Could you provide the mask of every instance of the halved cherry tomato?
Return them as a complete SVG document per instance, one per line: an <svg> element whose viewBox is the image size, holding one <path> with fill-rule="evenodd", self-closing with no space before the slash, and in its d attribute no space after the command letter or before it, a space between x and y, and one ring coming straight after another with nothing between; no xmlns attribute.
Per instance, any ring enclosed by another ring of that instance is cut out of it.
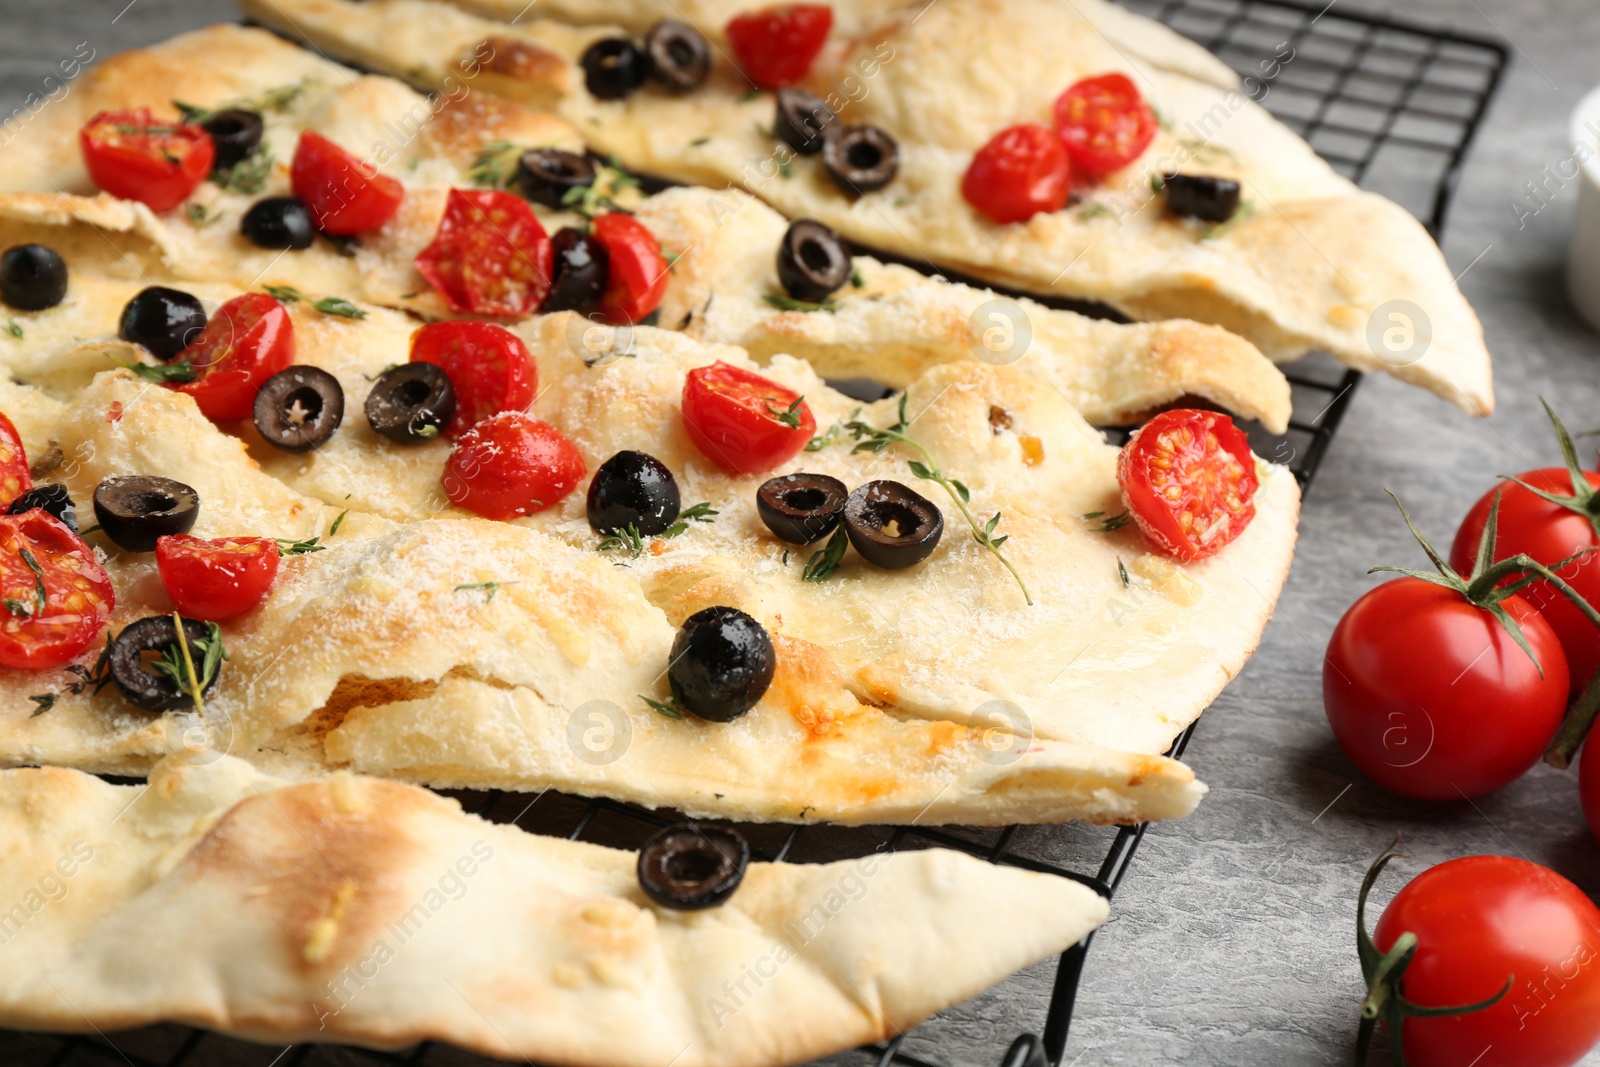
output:
<svg viewBox="0 0 1600 1067"><path fill-rule="evenodd" d="M1082 79L1070 87L1057 100L1054 109L1056 128L1075 169L1092 178L1104 177L1136 160L1154 139L1158 124L1154 114L1131 79L1118 72Z"/></svg>
<svg viewBox="0 0 1600 1067"><path fill-rule="evenodd" d="M379 228L393 217L402 202L404 191L400 181L378 172L375 168L319 134L307 130L301 134L291 166L291 181L294 195L306 203L318 229L333 235L352 235Z"/></svg>
<svg viewBox="0 0 1600 1067"><path fill-rule="evenodd" d="M101 190L119 198L141 201L157 212L170 210L185 200L210 173L216 153L209 135L198 126L157 122L147 107L133 110L96 113L80 131L80 142L88 175Z"/></svg>
<svg viewBox="0 0 1600 1067"><path fill-rule="evenodd" d="M1210 411L1185 409L1160 413L1135 431L1123 448L1117 465L1123 503L1146 536L1161 550L1185 562L1210 557L1245 530L1255 515L1253 498L1259 484L1247 439L1228 416Z"/></svg>
<svg viewBox="0 0 1600 1067"><path fill-rule="evenodd" d="M19 434L14 425L4 413L0 411L0 512L33 487L29 466L24 447Z"/></svg>
<svg viewBox="0 0 1600 1067"><path fill-rule="evenodd" d="M787 4L771 6L736 16L728 23L727 34L741 68L751 81L763 89L774 89L794 84L804 78L825 43L834 21L831 6L818 4Z"/></svg>
<svg viewBox="0 0 1600 1067"><path fill-rule="evenodd" d="M452 190L433 242L415 258L416 269L442 294L453 311L499 317L520 317L535 311L550 287L553 268L553 252L550 238L526 201L502 190Z"/></svg>
<svg viewBox="0 0 1600 1067"><path fill-rule="evenodd" d="M215 621L230 619L254 608L267 594L279 568L280 552L277 543L270 538L250 537L205 540L185 533L160 537L155 548L158 571L175 608L184 616Z"/></svg>
<svg viewBox="0 0 1600 1067"><path fill-rule="evenodd" d="M1400 795L1428 800L1456 800L1483 795L1511 783L1537 762L1559 728L1568 698L1566 661L1553 629L1527 602L1515 594L1500 604L1523 631L1538 666L1491 613L1471 603L1457 591L1406 575L1370 589L1349 608L1334 630L1323 664L1324 708L1336 739L1357 768L1383 788Z"/></svg>
<svg viewBox="0 0 1600 1067"><path fill-rule="evenodd" d="M1495 559L1525 553L1537 561L1551 566L1585 549L1600 545L1595 518L1541 498L1518 484L1508 481L1484 494L1469 511L1457 533L1450 555L1451 566L1463 573L1469 572L1496 493L1501 493L1496 532ZM1555 631L1566 654L1572 692L1579 693L1600 663L1600 632L1569 599L1541 580L1526 588L1519 594L1541 613ZM1600 552L1593 552L1562 569L1558 574L1592 605L1600 606ZM1571 496L1573 482L1566 468L1554 467L1522 472L1517 478L1539 489L1561 496ZM1588 483L1600 491L1600 473L1584 472Z"/></svg>
<svg viewBox="0 0 1600 1067"><path fill-rule="evenodd" d="M668 267L658 238L638 220L626 214L614 212L600 216L593 222L593 235L606 249L609 259L608 287L601 300L599 309L606 322L616 325L631 325L639 322L659 307L667 289Z"/></svg>
<svg viewBox="0 0 1600 1067"><path fill-rule="evenodd" d="M66 665L91 646L105 627L115 604L115 592L93 551L73 530L44 510L35 508L18 515L0 515L0 667L43 671Z"/></svg>
<svg viewBox="0 0 1600 1067"><path fill-rule="evenodd" d="M506 411L483 420L462 436L447 461L442 482L450 502L490 519L507 520L542 511L557 504L585 478L588 469L575 445L554 427L521 412Z"/></svg>
<svg viewBox="0 0 1600 1067"><path fill-rule="evenodd" d="M457 438L482 420L504 411L522 411L531 405L537 393L537 364L520 338L505 328L489 323L463 321L427 324L413 333L409 360L431 362L441 367L450 378L456 397L456 414L444 433Z"/></svg>
<svg viewBox="0 0 1600 1067"><path fill-rule="evenodd" d="M1410 1067L1563 1067L1577 1063L1600 1039L1600 911L1577 886L1553 871L1518 857L1481 855L1453 859L1426 870L1404 886L1385 909L1373 933L1374 946L1386 954L1403 932L1419 939L1414 956L1401 977L1401 990L1408 1001L1428 1008L1466 1005L1492 998L1514 976L1511 989L1495 1005L1469 1014L1407 1019L1402 1026L1403 1054Z"/></svg>
<svg viewBox="0 0 1600 1067"><path fill-rule="evenodd" d="M227 302L212 316L198 339L181 353L179 358L191 363L198 376L194 381L172 386L191 396L208 419L219 421L251 417L256 392L266 380L292 363L294 351L293 327L289 314L277 300L264 293L247 293Z"/></svg>
<svg viewBox="0 0 1600 1067"><path fill-rule="evenodd" d="M1066 151L1059 138L1051 129L1039 124L1022 124L1005 129L995 135L974 157L962 181L962 195L977 210L999 223L1022 222L1038 213L1058 211L1066 204L1071 181L1071 167Z"/></svg>
<svg viewBox="0 0 1600 1067"><path fill-rule="evenodd" d="M685 428L694 443L706 457L731 474L744 474L768 471L791 459L811 440L816 428L815 418L799 394L761 375L720 362L693 370L687 375L681 403Z"/></svg>

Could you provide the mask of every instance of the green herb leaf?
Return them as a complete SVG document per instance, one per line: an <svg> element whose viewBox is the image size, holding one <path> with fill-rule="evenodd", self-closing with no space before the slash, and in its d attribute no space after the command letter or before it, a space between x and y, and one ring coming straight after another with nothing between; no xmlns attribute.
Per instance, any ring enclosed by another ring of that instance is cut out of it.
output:
<svg viewBox="0 0 1600 1067"><path fill-rule="evenodd" d="M1119 555L1117 558L1117 566L1119 578L1122 585L1125 589L1130 587L1130 578L1125 566Z"/></svg>
<svg viewBox="0 0 1600 1067"><path fill-rule="evenodd" d="M920 479L931 480L937 480L939 476L938 472L929 467L927 464L917 460L912 460L907 464L913 475Z"/></svg>
<svg viewBox="0 0 1600 1067"><path fill-rule="evenodd" d="M210 179L224 190L242 195L254 195L263 189L272 171L274 159L270 149L263 143L249 156L229 168L214 171Z"/></svg>
<svg viewBox="0 0 1600 1067"><path fill-rule="evenodd" d="M170 364L156 365L141 363L132 363L108 356L112 361L134 373L143 380L158 383L185 383L194 381L198 376L191 362L185 359Z"/></svg>
<svg viewBox="0 0 1600 1067"><path fill-rule="evenodd" d="M641 694L640 697L651 709L668 718L678 720L683 719L683 714L673 705L656 700Z"/></svg>
<svg viewBox="0 0 1600 1067"><path fill-rule="evenodd" d="M589 220L609 211L625 214L633 213L618 202L619 196L628 189L639 188L639 180L622 170L613 156L610 164L597 167L593 181L589 185L573 187L564 194L561 203Z"/></svg>
<svg viewBox="0 0 1600 1067"><path fill-rule="evenodd" d="M295 287L286 285L266 285L263 289L281 303L293 303L307 299L305 295Z"/></svg>
<svg viewBox="0 0 1600 1067"><path fill-rule="evenodd" d="M8 613L14 617L23 619L32 618L32 612L28 605L16 598L4 598L0 603Z"/></svg>
<svg viewBox="0 0 1600 1067"><path fill-rule="evenodd" d="M692 140L689 143L691 147L697 147L702 146L708 143L711 137L700 137Z"/></svg>
<svg viewBox="0 0 1600 1067"><path fill-rule="evenodd" d="M454 587L454 591L461 591L482 590L486 592L486 604L492 602L501 585L518 584L515 580L502 582L496 581L460 584Z"/></svg>
<svg viewBox="0 0 1600 1067"><path fill-rule="evenodd" d="M842 562L848 542L848 536L842 523L834 532L823 549L815 552L809 557L802 574L802 580L810 582L822 582L832 576Z"/></svg>
<svg viewBox="0 0 1600 1067"><path fill-rule="evenodd" d="M28 548L23 548L18 551L23 563L34 573L36 603L34 613L35 617L43 617L47 604L47 592L44 580L43 571L34 554Z"/></svg>
<svg viewBox="0 0 1600 1067"><path fill-rule="evenodd" d="M503 140L495 140L485 144L465 173L465 177L475 186L502 189L509 184L516 172L517 162L525 152L532 150L533 146L526 146Z"/></svg>
<svg viewBox="0 0 1600 1067"><path fill-rule="evenodd" d="M853 288L862 288L865 284L864 278L857 269L852 269L850 283Z"/></svg>
<svg viewBox="0 0 1600 1067"><path fill-rule="evenodd" d="M950 482L963 502L970 502L970 492L965 484L956 479L950 479Z"/></svg>
<svg viewBox="0 0 1600 1067"><path fill-rule="evenodd" d="M52 693L30 695L28 699L37 705L36 710L31 713L30 718L35 718L53 709L58 698L58 694Z"/></svg>
<svg viewBox="0 0 1600 1067"><path fill-rule="evenodd" d="M861 410L858 406L852 413L849 420L845 423L834 423L824 434L813 437L805 447L805 451L815 452L843 440L849 432L849 426L856 421Z"/></svg>
<svg viewBox="0 0 1600 1067"><path fill-rule="evenodd" d="M279 547L280 556L289 557L325 550L325 546L320 544L321 536L314 536L309 538L298 540L286 538L274 538Z"/></svg>
<svg viewBox="0 0 1600 1067"><path fill-rule="evenodd" d="M327 536L331 537L337 534L341 527L343 522L350 512L347 508L337 516L331 525Z"/></svg>
<svg viewBox="0 0 1600 1067"><path fill-rule="evenodd" d="M311 307L324 314L359 319L363 319L367 317L368 312L345 298L335 296L323 298L313 302Z"/></svg>
<svg viewBox="0 0 1600 1067"><path fill-rule="evenodd" d="M664 530L662 536L668 539L674 538L685 532L689 527L689 522L701 522L706 523L715 522L715 517L721 513L711 507L709 502L701 502L680 513L679 519Z"/></svg>
<svg viewBox="0 0 1600 1067"><path fill-rule="evenodd" d="M210 216L206 206L196 202L189 202L185 208L185 216L189 223L196 229L201 229L217 220Z"/></svg>
<svg viewBox="0 0 1600 1067"><path fill-rule="evenodd" d="M635 525L630 523L626 527L614 534L601 539L596 548L600 551L625 551L632 558L638 558L644 549L642 537Z"/></svg>
<svg viewBox="0 0 1600 1067"><path fill-rule="evenodd" d="M788 296L777 294L764 294L763 299L769 305L779 310L806 312L822 312L833 313L837 312L837 306L830 301L816 302L801 301Z"/></svg>
<svg viewBox="0 0 1600 1067"><path fill-rule="evenodd" d="M181 112L184 124L201 124L221 111L237 109L264 113L270 111L285 112L306 88L310 79L270 89L255 97L238 99L212 109L173 100L172 105Z"/></svg>
<svg viewBox="0 0 1600 1067"><path fill-rule="evenodd" d="M761 90L752 88L743 93L737 100L741 103L749 102L760 98L761 94Z"/></svg>
<svg viewBox="0 0 1600 1067"><path fill-rule="evenodd" d="M776 421L790 428L798 429L800 425L799 409L805 397L801 396L795 399L787 408L780 411L773 406L775 402L782 402L772 397L763 397L763 403L767 414Z"/></svg>
<svg viewBox="0 0 1600 1067"><path fill-rule="evenodd" d="M13 320L8 322L7 331L13 338L21 339L24 337L24 331L22 326Z"/></svg>
<svg viewBox="0 0 1600 1067"><path fill-rule="evenodd" d="M791 162L785 160L779 164L778 168L780 176L786 180L792 179L794 175L794 169Z"/></svg>
<svg viewBox="0 0 1600 1067"><path fill-rule="evenodd" d="M1115 532L1133 521L1129 512L1125 511L1114 515L1103 518L1101 522L1092 528L1092 532L1103 533ZM1084 517L1087 519L1100 516L1104 513L1097 512Z"/></svg>

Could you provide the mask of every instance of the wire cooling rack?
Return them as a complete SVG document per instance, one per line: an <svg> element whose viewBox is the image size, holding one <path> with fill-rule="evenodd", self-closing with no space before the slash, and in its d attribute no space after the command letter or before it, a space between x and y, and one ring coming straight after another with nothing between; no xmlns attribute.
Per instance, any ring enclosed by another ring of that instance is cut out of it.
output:
<svg viewBox="0 0 1600 1067"><path fill-rule="evenodd" d="M1439 236L1466 152L1508 60L1498 41L1436 30L1407 21L1293 0L1121 0L1126 7L1164 22L1208 48L1249 80L1243 83L1250 95L1311 143L1342 174L1407 206ZM1110 898L1121 881L1147 829L1143 824L1114 830L1091 827L923 828L743 827L757 859L808 861L856 856L883 849L950 847L990 860L1078 880ZM313 1045L270 1049L175 1024L107 1035L0 1034L0 1060L24 1067L124 1064L130 1067L316 1067L420 1064L426 1067L485 1067L491 1062L433 1042L392 1053ZM520 794L455 792L466 810L498 822L516 821L525 830L634 849L673 816L612 802L547 793L531 804ZM1259 455L1289 465L1303 486L1310 485L1361 376L1317 355L1293 367L1294 416L1288 434L1275 437L1252 425L1251 441ZM1008 1067L1052 1067L1062 1062L1089 937L1061 955L1043 1020L1017 1009L1018 996L978 1003L995 1033L1019 1035L987 1060ZM837 1064L936 1067L941 1063L939 1019L914 1032L835 1058ZM1191 724L1169 752L1181 757L1193 733Z"/></svg>

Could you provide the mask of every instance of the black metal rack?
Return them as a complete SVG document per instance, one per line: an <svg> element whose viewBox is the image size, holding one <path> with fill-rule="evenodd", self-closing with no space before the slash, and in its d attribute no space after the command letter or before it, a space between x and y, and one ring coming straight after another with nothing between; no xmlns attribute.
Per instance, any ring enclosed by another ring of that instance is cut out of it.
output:
<svg viewBox="0 0 1600 1067"><path fill-rule="evenodd" d="M1440 234L1463 161L1508 60L1506 49L1495 40L1439 30L1386 16L1354 12L1348 5L1294 0L1120 0L1126 7L1169 24L1266 88L1250 94L1308 141L1344 175L1405 205ZM743 827L757 857L765 860L838 858L880 849L949 846L986 859L1079 880L1110 898L1125 874L1148 827L1142 825L1110 830L1088 827L927 828ZM204 1064L310 1067L335 1064L486 1065L491 1062L431 1043L393 1054L310 1045L274 1050L179 1025L107 1035L0 1034L0 1055L8 1064L47 1065L125 1064L129 1067L195 1067ZM672 816L604 800L588 800L552 793L536 797L496 793L454 793L468 811L533 831L634 849ZM1254 426L1250 437L1258 455L1290 465L1303 487L1312 480L1362 376L1316 355L1293 367L1294 416L1288 434L1277 438ZM1061 955L1043 1023L1013 1011L998 1032L1023 1034L988 1060L1010 1067L1044 1067L1062 1062L1089 937ZM846 1056L835 1062L936 1067L901 1036ZM1193 734L1193 724L1178 737L1169 754L1181 757ZM1270 79L1261 63L1278 59Z"/></svg>

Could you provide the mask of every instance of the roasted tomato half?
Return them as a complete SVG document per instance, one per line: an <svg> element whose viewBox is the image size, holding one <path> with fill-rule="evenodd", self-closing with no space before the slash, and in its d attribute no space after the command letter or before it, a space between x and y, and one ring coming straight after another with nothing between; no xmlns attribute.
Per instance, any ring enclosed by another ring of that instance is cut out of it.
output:
<svg viewBox="0 0 1600 1067"><path fill-rule="evenodd" d="M815 4L782 4L736 15L727 25L727 35L740 67L749 79L762 89L775 89L803 80L826 41L834 20L831 6Z"/></svg>
<svg viewBox="0 0 1600 1067"><path fill-rule="evenodd" d="M176 609L186 617L216 621L227 620L253 609L265 598L279 569L280 551L274 539L259 537L204 539L185 534L162 536L155 547L159 575Z"/></svg>
<svg viewBox="0 0 1600 1067"><path fill-rule="evenodd" d="M88 174L100 189L119 198L141 201L155 211L167 211L182 203L210 175L216 151L209 135L198 126L157 122L147 108L97 113L80 131L80 142Z"/></svg>
<svg viewBox="0 0 1600 1067"><path fill-rule="evenodd" d="M1118 475L1124 505L1150 541L1167 554L1184 561L1195 561L1214 554L1245 530L1255 515L1253 499L1259 486L1254 459L1245 436L1226 415L1204 410L1174 410L1157 415L1134 432L1119 456Z"/></svg>
<svg viewBox="0 0 1600 1067"><path fill-rule="evenodd" d="M23 443L13 423L4 413L0 413L0 512L10 506L12 502L32 488L33 483Z"/></svg>
<svg viewBox="0 0 1600 1067"><path fill-rule="evenodd" d="M433 242L416 257L415 266L427 281L442 294L453 311L496 317L522 317L536 310L549 290L553 273L553 253L550 238L527 202L512 194L495 190L452 190Z"/></svg>
<svg viewBox="0 0 1600 1067"><path fill-rule="evenodd" d="M311 131L301 133L291 168L291 181L294 194L308 206L318 229L337 236L349 236L379 228L395 215L403 199L403 187L396 179L380 173L368 163L346 151L333 142Z"/></svg>
<svg viewBox="0 0 1600 1067"><path fill-rule="evenodd" d="M1056 128L1076 171L1091 178L1103 177L1137 160L1154 138L1158 125L1156 118L1131 79L1122 74L1112 73L1081 80L1069 87L1054 104Z"/></svg>
<svg viewBox="0 0 1600 1067"><path fill-rule="evenodd" d="M455 504L490 519L507 520L542 511L558 503L584 479L588 470L575 445L551 425L523 413L507 411L485 419L463 434L447 461L442 481L447 497Z"/></svg>
<svg viewBox="0 0 1600 1067"><path fill-rule="evenodd" d="M767 472L792 458L811 440L817 426L813 415L800 394L751 371L719 362L693 370L687 376L681 402L684 425L691 439L706 457L731 474Z"/></svg>
<svg viewBox="0 0 1600 1067"><path fill-rule="evenodd" d="M616 325L629 325L638 323L658 308L665 294L668 282L668 266L661 250L661 243L650 230L631 216L619 213L610 213L595 219L592 234L607 250L609 266L608 286L600 302L600 312L607 322Z"/></svg>
<svg viewBox="0 0 1600 1067"><path fill-rule="evenodd" d="M207 417L217 422L251 417L256 394L264 382L293 362L294 346L293 327L289 314L277 300L264 293L248 293L227 302L212 316L197 340L182 352L179 358L191 364L197 378L173 387L191 396Z"/></svg>
<svg viewBox="0 0 1600 1067"><path fill-rule="evenodd" d="M530 353L518 336L497 324L464 321L427 324L413 333L410 362L430 362L442 368L450 379L456 398L456 414L444 433L452 438L460 435L482 420L503 411L522 411L529 407L537 394L537 367Z"/></svg>
<svg viewBox="0 0 1600 1067"><path fill-rule="evenodd" d="M1071 168L1066 151L1057 135L1047 127L1037 124L1022 124L1003 130L982 147L974 157L962 181L962 195L975 209L998 223L1022 222L1039 213L1059 211L1065 204L1070 190Z"/></svg>
<svg viewBox="0 0 1600 1067"><path fill-rule="evenodd" d="M91 548L65 524L46 511L36 508L17 515L0 515L0 666L28 670L55 669L73 661L94 643L106 626L115 604L114 588Z"/></svg>

